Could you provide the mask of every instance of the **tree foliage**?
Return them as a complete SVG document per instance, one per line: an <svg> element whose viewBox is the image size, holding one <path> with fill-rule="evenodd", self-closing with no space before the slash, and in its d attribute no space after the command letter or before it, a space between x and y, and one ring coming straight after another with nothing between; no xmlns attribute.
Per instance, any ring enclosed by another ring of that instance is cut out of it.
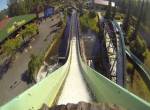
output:
<svg viewBox="0 0 150 110"><path fill-rule="evenodd" d="M7 9L3 9L5 10L0 11L0 20L3 20L7 14Z"/></svg>
<svg viewBox="0 0 150 110"><path fill-rule="evenodd" d="M130 48L133 53L138 57L141 59L145 58L146 56L146 51L147 53L146 49L147 51L147 46L145 42L141 37L142 36L137 36L137 38L133 41L130 43Z"/></svg>
<svg viewBox="0 0 150 110"><path fill-rule="evenodd" d="M45 4L47 0L8 0L8 15L11 17L24 14L32 13L36 13L37 12L37 8L40 6L44 6L44 4Z"/></svg>
<svg viewBox="0 0 150 110"><path fill-rule="evenodd" d="M142 16L141 17L142 21L141 19L141 24L142 22L145 26L150 27L150 19L149 21L150 17L150 11L149 13L150 7L150 0L144 0ZM139 12L140 14L141 7L143 0L130 0L132 4L131 5L130 10L130 14L133 16L137 18L139 17ZM119 5L121 12L123 13L127 12L127 11L129 4L129 0L116 0L120 2Z"/></svg>
<svg viewBox="0 0 150 110"><path fill-rule="evenodd" d="M33 80L36 72L38 72L39 69L41 65L43 60L42 56L31 55L31 59L28 64L28 69L29 77L32 81Z"/></svg>
<svg viewBox="0 0 150 110"><path fill-rule="evenodd" d="M90 19L91 18L95 18L96 16L96 12L94 11L90 11L89 14Z"/></svg>
<svg viewBox="0 0 150 110"><path fill-rule="evenodd" d="M127 71L130 75L134 75L132 74L134 70L134 67L132 63L128 62L127 65Z"/></svg>
<svg viewBox="0 0 150 110"><path fill-rule="evenodd" d="M136 39L136 38L138 34L139 29L141 22L144 10L143 11L144 7L144 0L141 1L141 2L139 15L138 16L137 21L135 25L135 28L132 34L132 36L133 40Z"/></svg>
<svg viewBox="0 0 150 110"><path fill-rule="evenodd" d="M21 47L21 45L32 37L34 33L35 34L38 30L38 26L37 25L33 23L34 24L31 24L27 25L25 29L19 32L19 33L16 37L12 39L8 39L2 46L3 51L8 54L16 53L15 52L16 50Z"/></svg>
<svg viewBox="0 0 150 110"><path fill-rule="evenodd" d="M8 54L11 54L15 52L17 48L19 48L21 46L22 42L22 38L21 37L17 37L14 39L8 39L4 44L2 47L3 51L4 51Z"/></svg>
<svg viewBox="0 0 150 110"><path fill-rule="evenodd" d="M98 21L98 18L97 17L91 18L89 15L89 13L85 13L81 16L80 17L80 23L82 31L84 31L84 32L88 30L86 29L89 29L93 31L94 32L98 33L99 31L99 29L97 25Z"/></svg>
<svg viewBox="0 0 150 110"><path fill-rule="evenodd" d="M112 15L111 17L111 11L112 7L111 6L112 0L109 0L109 4L106 11L105 16L106 19L111 19Z"/></svg>
<svg viewBox="0 0 150 110"><path fill-rule="evenodd" d="M123 31L125 32L126 36L129 30L130 23L131 11L131 0L128 0L128 7L125 18L124 19L122 29L123 27Z"/></svg>

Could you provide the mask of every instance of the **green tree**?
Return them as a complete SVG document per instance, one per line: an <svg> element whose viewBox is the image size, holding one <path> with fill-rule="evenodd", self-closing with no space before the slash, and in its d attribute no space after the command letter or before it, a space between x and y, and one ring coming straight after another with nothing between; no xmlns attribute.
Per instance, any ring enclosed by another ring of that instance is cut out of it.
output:
<svg viewBox="0 0 150 110"><path fill-rule="evenodd" d="M137 36L137 38L135 40L130 43L130 48L133 53L139 58L143 61L143 60L146 56L146 52L147 46L145 42L141 37L142 36Z"/></svg>
<svg viewBox="0 0 150 110"><path fill-rule="evenodd" d="M90 11L89 14L90 19L91 18L95 18L96 16L96 12L94 11Z"/></svg>
<svg viewBox="0 0 150 110"><path fill-rule="evenodd" d="M21 37L17 37L14 39L8 39L4 44L2 47L3 51L7 53L8 54L14 54L16 50L17 49L21 46L22 42L22 38Z"/></svg>
<svg viewBox="0 0 150 110"><path fill-rule="evenodd" d="M21 31L20 31L19 35L23 38L24 42L25 42L31 38L34 34L38 32L38 26L36 24L32 23L32 24L27 25L25 29Z"/></svg>
<svg viewBox="0 0 150 110"><path fill-rule="evenodd" d="M7 14L7 9L3 9L5 10L0 11L0 20L4 19Z"/></svg>
<svg viewBox="0 0 150 110"><path fill-rule="evenodd" d="M112 17L113 20L115 18L117 9L116 6L113 8Z"/></svg>
<svg viewBox="0 0 150 110"><path fill-rule="evenodd" d="M43 59L43 57L41 56L31 55L31 59L28 64L28 69L29 79L33 81L35 77L35 76L39 69L42 63Z"/></svg>
<svg viewBox="0 0 150 110"><path fill-rule="evenodd" d="M106 11L105 16L106 19L111 19L111 9L112 7L111 6L112 0L109 0L109 4Z"/></svg>
<svg viewBox="0 0 150 110"><path fill-rule="evenodd" d="M131 0L128 0L128 7L127 11L126 16L124 19L122 29L123 27L123 30L127 36L129 29L130 23L131 9Z"/></svg>
<svg viewBox="0 0 150 110"><path fill-rule="evenodd" d="M143 14L144 4L144 0L142 0L142 2L140 8L140 12L138 17L137 22L135 26L135 28L132 34L133 41L135 38L136 40L137 34L138 36L138 31L140 26Z"/></svg>
<svg viewBox="0 0 150 110"><path fill-rule="evenodd" d="M26 8L25 1L27 0L8 0L8 15L11 17L20 15L29 13Z"/></svg>
<svg viewBox="0 0 150 110"><path fill-rule="evenodd" d="M44 4L47 0L8 0L8 15L12 17L14 16L30 13L36 13L37 17L40 11L40 6L43 6Z"/></svg>

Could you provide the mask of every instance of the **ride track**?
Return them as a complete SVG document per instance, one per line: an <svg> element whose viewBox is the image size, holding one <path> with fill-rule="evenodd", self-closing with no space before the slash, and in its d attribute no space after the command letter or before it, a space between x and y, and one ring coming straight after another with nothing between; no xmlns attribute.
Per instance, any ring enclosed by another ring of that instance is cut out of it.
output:
<svg viewBox="0 0 150 110"><path fill-rule="evenodd" d="M83 75L84 78L89 88L89 91L93 94L93 98L96 99L96 102L105 102L119 105L128 110L150 110L150 103L147 102L135 95L120 86L113 82L94 70L90 67L84 63L81 57L79 43L79 26L77 16L77 14L75 14L75 27L77 28L73 28L71 29L76 29L76 35L77 41L76 39L77 53L79 62L79 66ZM63 90L63 86L70 70L71 68L72 60L72 51L74 51L72 48L72 41L70 44L70 49L68 58L65 64L55 71L47 76L47 77L40 82L36 84L12 100L1 107L0 110L37 110L41 108L44 103L50 107L57 103L58 99L59 101L60 91Z"/></svg>
<svg viewBox="0 0 150 110"><path fill-rule="evenodd" d="M115 20L111 22L115 25L113 26L116 26L119 30L120 36L120 40L122 43L122 51L124 52L123 55L124 57L126 53L126 55L140 68L140 71L141 69L143 74L141 74L141 75L147 84L150 89L150 85L149 87L150 83L150 69L149 71L148 67L145 66L132 52L126 47L125 46L124 39L124 35L120 27L116 21ZM125 57L123 58L125 59ZM124 61L125 64L125 60Z"/></svg>

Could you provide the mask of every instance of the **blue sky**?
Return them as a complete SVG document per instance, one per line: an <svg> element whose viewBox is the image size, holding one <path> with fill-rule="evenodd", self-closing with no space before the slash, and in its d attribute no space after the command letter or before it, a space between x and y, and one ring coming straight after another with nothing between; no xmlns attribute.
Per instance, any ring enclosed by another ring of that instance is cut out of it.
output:
<svg viewBox="0 0 150 110"><path fill-rule="evenodd" d="M0 11L7 8L7 0L0 0Z"/></svg>

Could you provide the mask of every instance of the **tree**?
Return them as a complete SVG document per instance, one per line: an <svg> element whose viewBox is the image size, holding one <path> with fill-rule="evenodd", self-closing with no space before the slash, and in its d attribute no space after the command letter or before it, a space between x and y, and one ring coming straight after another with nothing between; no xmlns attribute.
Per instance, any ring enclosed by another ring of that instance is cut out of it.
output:
<svg viewBox="0 0 150 110"><path fill-rule="evenodd" d="M112 0L109 0L109 2L105 15L106 20L107 19L111 19L111 6Z"/></svg>
<svg viewBox="0 0 150 110"><path fill-rule="evenodd" d="M20 0L8 0L8 15L11 17L20 15L25 14L27 14L28 13L26 9L25 2L26 1Z"/></svg>
<svg viewBox="0 0 150 110"><path fill-rule="evenodd" d="M38 26L37 25L33 23L34 24L30 24L26 26L26 35L29 35L27 36L35 34L38 30Z"/></svg>
<svg viewBox="0 0 150 110"><path fill-rule="evenodd" d="M32 54L31 57L31 59L28 64L28 72L29 78L32 82L34 79L35 75L38 71L38 70L40 67L42 63L43 59L43 57L41 56L37 56Z"/></svg>
<svg viewBox="0 0 150 110"><path fill-rule="evenodd" d="M128 8L126 16L124 19L122 29L123 27L123 30L127 36L129 30L130 22L131 8L131 0L128 0Z"/></svg>
<svg viewBox="0 0 150 110"><path fill-rule="evenodd" d="M147 13L147 12L149 5L149 0L146 0L144 10L143 8L143 13L142 20L145 25L146 23L147 19L148 21L147 17L149 13Z"/></svg>
<svg viewBox="0 0 150 110"><path fill-rule="evenodd" d="M11 17L19 15L19 7L20 7L17 1L18 0L8 0L8 15Z"/></svg>
<svg viewBox="0 0 150 110"><path fill-rule="evenodd" d="M133 40L136 39L136 38L138 34L138 32L142 18L143 14L144 4L144 0L142 0L141 7L140 8L140 12L138 17L137 22L135 26L135 28L132 34L132 38Z"/></svg>
<svg viewBox="0 0 150 110"><path fill-rule="evenodd" d="M3 51L7 53L8 54L14 54L16 50L17 49L21 46L22 42L22 38L18 36L19 37L17 37L14 39L8 39L4 44L2 47Z"/></svg>
<svg viewBox="0 0 150 110"><path fill-rule="evenodd" d="M118 0L120 1L119 5L120 5L121 12L123 12L124 13L126 9L126 0Z"/></svg>
<svg viewBox="0 0 150 110"><path fill-rule="evenodd" d="M114 19L116 15L116 5L113 9L112 15L112 19Z"/></svg>
<svg viewBox="0 0 150 110"><path fill-rule="evenodd" d="M131 85L133 85L133 81L135 80L133 80L135 72L134 71L135 68L133 64L129 62L127 62L127 71L128 75L130 75L131 80L130 78L131 81Z"/></svg>
<svg viewBox="0 0 150 110"><path fill-rule="evenodd" d="M96 16L96 15L95 11L90 11L89 14L90 19L91 18L95 18Z"/></svg>
<svg viewBox="0 0 150 110"><path fill-rule="evenodd" d="M130 43L130 48L133 53L139 58L143 61L143 60L146 56L146 52L147 46L145 42L142 38L141 36L137 36L137 38L133 41Z"/></svg>
<svg viewBox="0 0 150 110"><path fill-rule="evenodd" d="M19 36L22 37L22 38L24 41L25 42L31 38L34 34L38 32L38 26L36 24L32 23L32 24L27 25L25 29L21 31L20 30Z"/></svg>
<svg viewBox="0 0 150 110"><path fill-rule="evenodd" d="M42 5L48 0L8 0L8 15L12 17L14 16L30 13L36 13L36 14L38 18L38 14L40 11L40 6L44 6Z"/></svg>
<svg viewBox="0 0 150 110"><path fill-rule="evenodd" d="M2 20L6 17L7 13L7 9L3 9L5 10L0 11L0 20Z"/></svg>

